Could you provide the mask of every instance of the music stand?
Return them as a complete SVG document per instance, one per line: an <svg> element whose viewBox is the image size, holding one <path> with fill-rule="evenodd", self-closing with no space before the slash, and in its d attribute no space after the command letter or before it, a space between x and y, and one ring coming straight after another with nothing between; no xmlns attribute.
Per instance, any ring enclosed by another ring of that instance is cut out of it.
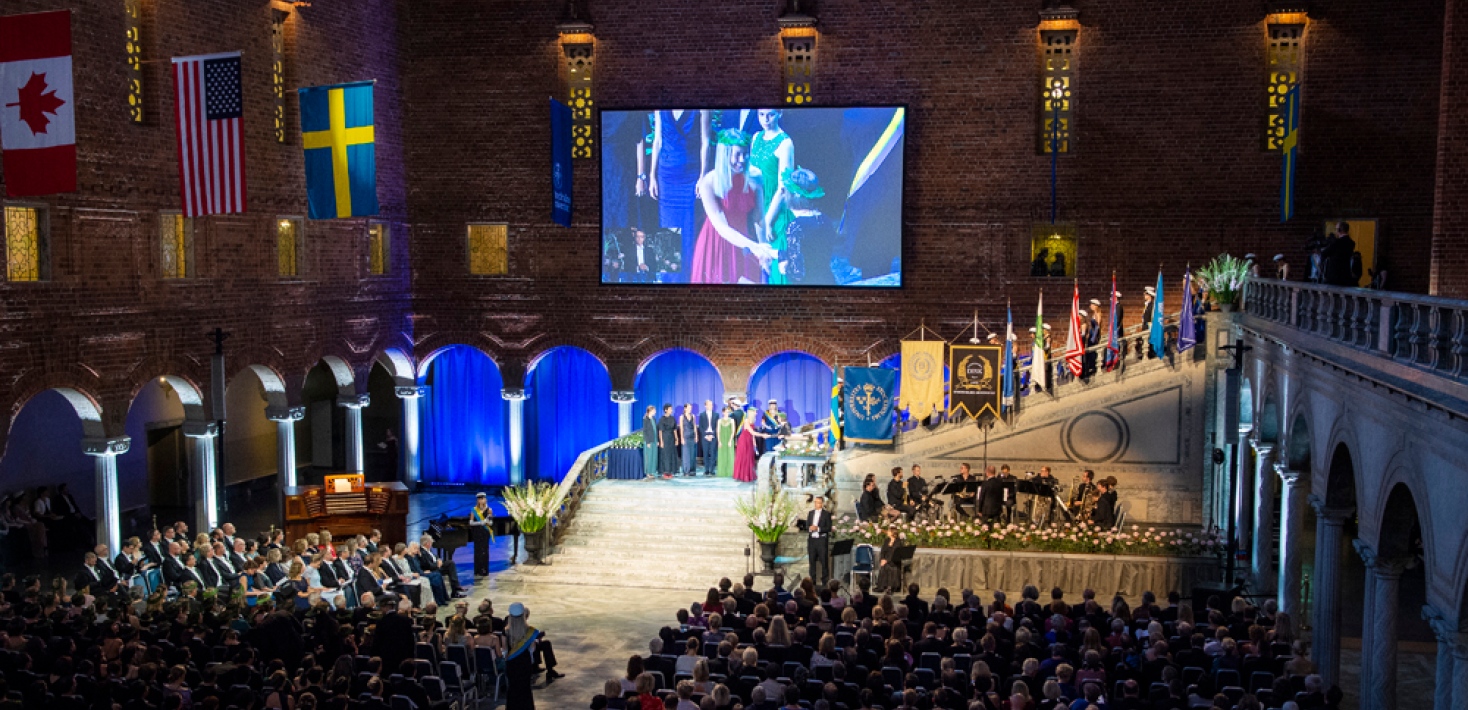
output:
<svg viewBox="0 0 1468 710"><path fill-rule="evenodd" d="M831 549L830 556L833 558L844 555L852 554L854 547L854 539L836 540Z"/></svg>

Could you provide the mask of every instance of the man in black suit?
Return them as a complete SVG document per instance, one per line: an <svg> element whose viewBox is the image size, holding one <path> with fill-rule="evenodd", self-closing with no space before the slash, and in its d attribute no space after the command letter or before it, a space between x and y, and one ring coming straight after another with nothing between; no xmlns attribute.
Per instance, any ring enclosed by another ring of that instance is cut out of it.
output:
<svg viewBox="0 0 1468 710"><path fill-rule="evenodd" d="M175 542L167 545L167 555L162 562L163 574L166 584L173 586L180 584L186 576L184 566L180 558L182 548Z"/></svg>
<svg viewBox="0 0 1468 710"><path fill-rule="evenodd" d="M920 659L923 653L946 654L951 645L946 636L946 629L940 631L937 623L928 620L923 626L923 634L921 639L912 645L912 656Z"/></svg>
<svg viewBox="0 0 1468 710"><path fill-rule="evenodd" d="M439 605L446 605L450 599L442 574L436 570L425 569L421 564L422 548L418 543L411 543L406 547L405 558L409 565L410 570L420 576L429 580L430 586L435 602Z"/></svg>
<svg viewBox="0 0 1468 710"><path fill-rule="evenodd" d="M917 583L910 583L908 586L908 596L903 599L901 603L908 608L909 616L910 620L917 623L921 623L925 622L929 609L929 604L919 596L920 588Z"/></svg>
<svg viewBox="0 0 1468 710"><path fill-rule="evenodd" d="M149 561L158 566L162 566L164 561L164 556L167 552L167 545L163 542L162 533L156 529L149 530L147 541L143 543L141 549L142 553Z"/></svg>
<svg viewBox="0 0 1468 710"><path fill-rule="evenodd" d="M915 510L907 503L908 495L907 490L903 482L903 475L901 467L894 467L891 472L892 480L888 483L886 492L887 504L891 507L900 511L905 515L910 518Z"/></svg>
<svg viewBox="0 0 1468 710"><path fill-rule="evenodd" d="M234 540L227 556L230 563L233 568L238 571L243 571L247 561L245 556L246 542L243 538L237 537Z"/></svg>
<svg viewBox="0 0 1468 710"><path fill-rule="evenodd" d="M403 660L411 657L414 651L416 638L412 621L409 615L411 604L406 598L398 602L395 610L385 614L377 623L373 639L373 654L382 659L382 669L398 669Z"/></svg>
<svg viewBox="0 0 1468 710"><path fill-rule="evenodd" d="M986 470L986 477L980 487L979 502L979 511L986 522L996 522L1001 516L1003 511L1004 497L1004 483L997 474L993 466L989 466Z"/></svg>
<svg viewBox="0 0 1468 710"><path fill-rule="evenodd" d="M703 470L706 476L715 476L717 457L717 445L716 430L718 425L719 415L714 409L712 400L704 400L703 412L699 414L697 421L697 427L700 452L704 463Z"/></svg>
<svg viewBox="0 0 1468 710"><path fill-rule="evenodd" d="M1117 519L1116 515L1117 499L1117 494L1115 490L1116 479L1109 476L1098 484L1100 493L1092 514L1092 521L1098 527L1104 530L1109 530L1116 526Z"/></svg>
<svg viewBox="0 0 1468 710"><path fill-rule="evenodd" d="M908 496L915 510L920 510L925 506L927 499L927 481L922 478L921 467L918 463L912 466L912 477L908 480L907 485Z"/></svg>
<svg viewBox="0 0 1468 710"><path fill-rule="evenodd" d="M829 542L832 526L832 517L829 511L824 511L824 497L816 496L813 501L814 508L807 515L807 523L808 539L807 548L811 576L817 585L825 585L829 577Z"/></svg>
<svg viewBox="0 0 1468 710"><path fill-rule="evenodd" d="M432 580L431 573L438 573L450 595L454 597L465 596L460 586L456 569L451 561L441 561L432 549L433 537L425 533L421 537L416 558L419 569Z"/></svg>
<svg viewBox="0 0 1468 710"><path fill-rule="evenodd" d="M84 566L75 579L75 588L90 588L94 594L98 594L112 591L118 585L118 580L115 574L98 565L98 556L93 552L87 552L84 557Z"/></svg>

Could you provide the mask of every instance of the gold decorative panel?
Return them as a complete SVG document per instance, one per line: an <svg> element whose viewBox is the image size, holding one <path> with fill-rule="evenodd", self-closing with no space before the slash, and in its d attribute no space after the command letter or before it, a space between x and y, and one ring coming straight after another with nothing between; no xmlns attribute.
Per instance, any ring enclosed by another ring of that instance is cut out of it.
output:
<svg viewBox="0 0 1468 710"><path fill-rule="evenodd" d="M1268 73L1267 120L1265 142L1265 150L1276 151L1281 149L1286 130L1284 122L1285 116L1284 100L1289 91L1300 79L1303 62L1304 24L1268 24L1268 48L1267 53Z"/></svg>
<svg viewBox="0 0 1468 710"><path fill-rule="evenodd" d="M178 213L161 213L160 218L160 229L161 269L162 277L166 279L181 279L195 276L196 267L193 257L193 220Z"/></svg>
<svg viewBox="0 0 1468 710"><path fill-rule="evenodd" d="M279 218L276 223L277 239L278 274L282 277L299 277L302 273L302 260L304 256L303 229L304 225L302 220L294 218Z"/></svg>
<svg viewBox="0 0 1468 710"><path fill-rule="evenodd" d="M473 224L468 226L468 240L469 269L471 275L504 275L508 273L507 245L508 228L506 224Z"/></svg>
<svg viewBox="0 0 1468 710"><path fill-rule="evenodd" d="M271 71L274 133L276 142L284 145L287 141L287 126L285 112L286 102L285 79L285 23L288 16L286 12L272 11L271 41L272 51Z"/></svg>
<svg viewBox="0 0 1468 710"><path fill-rule="evenodd" d="M565 59L568 71L569 104L572 118L572 158L592 158L594 146L592 73L593 69L594 45L590 43L564 45Z"/></svg>
<svg viewBox="0 0 1468 710"><path fill-rule="evenodd" d="M783 36L784 54L785 101L788 104L801 105L813 102L812 88L815 56L816 37L813 31L808 33L799 33L800 36Z"/></svg>
<svg viewBox="0 0 1468 710"><path fill-rule="evenodd" d="M129 119L135 123L143 123L145 115L143 101L144 95L142 63L143 59L142 30L143 0L124 0L126 41L125 52L127 70Z"/></svg>
<svg viewBox="0 0 1468 710"><path fill-rule="evenodd" d="M372 276L382 276L388 272L388 262L390 231L389 225L382 223L371 223L368 227L368 237L367 241L368 253L368 273Z"/></svg>
<svg viewBox="0 0 1468 710"><path fill-rule="evenodd" d="M1042 69L1041 95L1042 99L1039 126L1039 146L1041 154L1049 154L1053 149L1061 153L1070 152L1072 131L1073 104L1076 76L1075 46L1078 32L1071 30L1066 31L1041 31Z"/></svg>
<svg viewBox="0 0 1468 710"><path fill-rule="evenodd" d="M7 269L7 280L14 282L31 282L44 280L44 214L40 208L6 205L5 210L5 226Z"/></svg>

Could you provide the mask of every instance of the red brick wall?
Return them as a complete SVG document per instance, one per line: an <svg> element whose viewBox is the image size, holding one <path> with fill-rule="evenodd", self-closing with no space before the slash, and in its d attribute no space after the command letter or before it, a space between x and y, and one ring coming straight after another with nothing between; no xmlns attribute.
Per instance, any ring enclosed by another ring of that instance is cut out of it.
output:
<svg viewBox="0 0 1468 710"><path fill-rule="evenodd" d="M953 337L977 312L997 328L1007 298L1027 324L1037 288L1048 288L1049 320L1061 322L1069 284L1028 277L1030 223L1048 217L1048 159L1036 153L1038 1L824 0L814 93L819 104L905 103L910 106L907 161L905 288L899 291L629 288L598 285L598 163L578 160L576 226L566 230L549 224L547 96L564 93L555 30L560 2L429 0L318 1L289 20L288 87L377 78L378 183L385 218L394 222L394 277L366 280L362 221L308 223L307 277L284 282L274 276L273 218L306 212L294 98L289 145L272 142L268 1L147 0L148 124L126 122L121 0L9 0L6 14L74 6L81 190L51 199L53 280L45 284L0 284L0 411L12 417L30 396L48 386L75 385L99 401L115 434L139 383L166 373L204 382L212 327L229 329L231 372L253 362L277 368L297 393L308 369L325 353L352 362L361 383L374 355L391 345L425 356L439 346L465 342L485 349L506 369L509 386L532 356L560 343L585 347L609 363L618 387L629 387L638 361L674 344L703 351L724 369L732 390L761 356L792 347L845 363L882 358L921 321ZM1398 289L1427 290L1442 66L1443 6L1440 0L1397 7L1365 0L1334 1L1311 16L1297 218L1285 227L1276 220L1279 158L1262 150L1265 20L1257 0L1183 4L1161 0L1082 1L1074 151L1060 160L1061 219L1079 223L1082 298L1101 295L1114 269L1136 320L1140 292L1162 263L1172 284L1185 264L1197 265L1221 251L1289 254L1300 275L1303 243L1321 219L1343 215L1380 218L1384 263ZM591 3L597 38L596 98L600 106L775 104L782 84L775 1L625 0ZM159 281L155 213L178 204L168 57L234 49L244 50L249 215L202 220L196 245L202 278L185 284ZM511 225L510 278L467 277L463 225L472 220L505 221Z"/></svg>
<svg viewBox="0 0 1468 710"><path fill-rule="evenodd" d="M1431 293L1445 297L1468 298L1468 166L1468 134L1463 118L1468 107L1468 63L1468 4L1459 0L1447 0L1441 84L1441 117L1439 128L1436 170L1436 192L1431 261Z"/></svg>

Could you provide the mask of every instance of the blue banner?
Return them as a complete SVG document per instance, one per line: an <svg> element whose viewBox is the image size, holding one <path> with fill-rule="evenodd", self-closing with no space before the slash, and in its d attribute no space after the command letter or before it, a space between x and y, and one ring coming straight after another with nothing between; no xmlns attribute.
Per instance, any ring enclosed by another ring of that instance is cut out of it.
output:
<svg viewBox="0 0 1468 710"><path fill-rule="evenodd" d="M870 367L845 367L844 372L844 427L843 436L846 441L867 444L891 444L894 436L894 396L897 384L896 371L888 368Z"/></svg>
<svg viewBox="0 0 1468 710"><path fill-rule="evenodd" d="M378 214L375 174L375 137L372 81L351 84L301 88L299 92L300 108L309 215L311 219L324 219L372 216Z"/></svg>
<svg viewBox="0 0 1468 710"><path fill-rule="evenodd" d="M572 117L570 107L552 98L550 98L552 143L551 168L551 181L553 194L552 213L552 220L563 226L570 227L572 218Z"/></svg>

